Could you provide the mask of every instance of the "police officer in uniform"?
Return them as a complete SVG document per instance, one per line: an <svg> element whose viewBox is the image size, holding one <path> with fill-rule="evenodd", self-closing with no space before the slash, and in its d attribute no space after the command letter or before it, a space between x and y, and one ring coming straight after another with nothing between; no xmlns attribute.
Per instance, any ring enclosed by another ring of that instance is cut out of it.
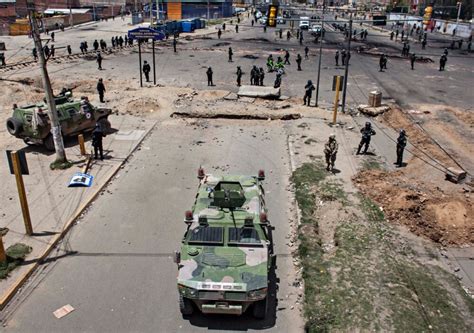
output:
<svg viewBox="0 0 474 333"><path fill-rule="evenodd" d="M397 139L397 144L396 148L397 160L395 163L397 166L398 167L402 167L403 165L403 153L407 143L407 137L404 129L402 129L399 134L399 136Z"/></svg>
<svg viewBox="0 0 474 333"><path fill-rule="evenodd" d="M360 130L361 134L362 134L362 138L358 147L357 154L360 154L361 148L365 145L364 149L363 154L367 154L366 153L370 144L371 138L371 136L376 134L377 133L373 130L370 122L366 122L365 127Z"/></svg>
<svg viewBox="0 0 474 333"><path fill-rule="evenodd" d="M98 69L101 70L102 70L102 65L101 67L102 61L102 57L100 51L97 51L97 55L96 57L98 65Z"/></svg>
<svg viewBox="0 0 474 333"><path fill-rule="evenodd" d="M211 67L209 67L206 72L207 76L208 86L214 86L213 81L213 72Z"/></svg>
<svg viewBox="0 0 474 333"><path fill-rule="evenodd" d="M99 152L100 154L100 159L103 160L103 137L105 137L106 136L103 131L99 123L96 123L96 126L92 133L92 144L94 148L94 153L95 159L98 159Z"/></svg>
<svg viewBox="0 0 474 333"><path fill-rule="evenodd" d="M416 54L414 53L412 53L410 57L411 70L414 70L414 66L416 59Z"/></svg>
<svg viewBox="0 0 474 333"><path fill-rule="evenodd" d="M142 69L146 79L146 82L149 82L149 74L151 70L151 68L147 61L144 61L143 68L144 69Z"/></svg>
<svg viewBox="0 0 474 333"><path fill-rule="evenodd" d="M237 86L241 86L241 80L243 73L240 66L237 66L237 73L236 71L237 77Z"/></svg>
<svg viewBox="0 0 474 333"><path fill-rule="evenodd" d="M440 64L439 71L444 71L447 60L447 56L444 54L443 54L440 59Z"/></svg>
<svg viewBox="0 0 474 333"><path fill-rule="evenodd" d="M340 51L336 50L335 57L336 66L339 66L339 52Z"/></svg>
<svg viewBox="0 0 474 333"><path fill-rule="evenodd" d="M297 65L297 69L298 71L302 71L301 65L302 59L302 58L300 54L297 54L296 61Z"/></svg>
<svg viewBox="0 0 474 333"><path fill-rule="evenodd" d="M228 52L228 62L232 62L233 51L231 47L229 47Z"/></svg>
<svg viewBox="0 0 474 333"><path fill-rule="evenodd" d="M97 90L99 95L100 101L101 103L105 103L104 100L104 94L106 91L104 83L103 85L103 80L104 79L100 78L97 85Z"/></svg>
<svg viewBox="0 0 474 333"><path fill-rule="evenodd" d="M315 88L311 80L308 80L308 81L305 87L304 103L303 105L311 106L310 105L312 95L312 91L316 89Z"/></svg>
<svg viewBox="0 0 474 333"><path fill-rule="evenodd" d="M291 65L289 59L290 56L289 51L286 51L285 54L284 58L285 58L284 64L287 65L285 64Z"/></svg>
<svg viewBox="0 0 474 333"><path fill-rule="evenodd" d="M258 75L259 82L257 83L261 86L265 85L264 84L263 82L264 82L265 73L263 68L261 66L259 70L259 77Z"/></svg>
<svg viewBox="0 0 474 333"><path fill-rule="evenodd" d="M309 49L307 45L304 50L305 52L305 59L308 59L309 58L308 53L309 55Z"/></svg>

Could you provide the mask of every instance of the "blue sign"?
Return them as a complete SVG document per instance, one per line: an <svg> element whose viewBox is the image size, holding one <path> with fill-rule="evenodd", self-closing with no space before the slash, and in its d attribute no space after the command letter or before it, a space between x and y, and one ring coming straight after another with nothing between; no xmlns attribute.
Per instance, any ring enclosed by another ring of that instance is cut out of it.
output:
<svg viewBox="0 0 474 333"><path fill-rule="evenodd" d="M156 30L146 27L141 27L128 31L128 38L131 39L145 39L162 40L165 38L165 34L161 31Z"/></svg>
<svg viewBox="0 0 474 333"><path fill-rule="evenodd" d="M68 186L69 187L90 187L92 184L94 177L91 175L78 172L79 173L74 174Z"/></svg>

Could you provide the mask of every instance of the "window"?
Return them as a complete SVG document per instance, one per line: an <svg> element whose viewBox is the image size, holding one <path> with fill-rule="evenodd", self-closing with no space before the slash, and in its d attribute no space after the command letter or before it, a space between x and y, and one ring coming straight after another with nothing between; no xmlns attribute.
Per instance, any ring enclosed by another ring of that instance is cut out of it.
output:
<svg viewBox="0 0 474 333"><path fill-rule="evenodd" d="M196 243L215 244L223 244L223 227L218 227L201 226L189 231L190 234L188 243L198 244Z"/></svg>
<svg viewBox="0 0 474 333"><path fill-rule="evenodd" d="M229 244L251 244L255 245L257 244L261 244L260 239L260 238L256 229L252 228L229 228Z"/></svg>

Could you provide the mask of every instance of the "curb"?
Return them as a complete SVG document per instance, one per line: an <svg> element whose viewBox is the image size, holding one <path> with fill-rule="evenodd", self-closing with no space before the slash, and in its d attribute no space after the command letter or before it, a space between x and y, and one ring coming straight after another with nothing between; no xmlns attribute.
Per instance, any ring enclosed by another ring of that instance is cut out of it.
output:
<svg viewBox="0 0 474 333"><path fill-rule="evenodd" d="M127 156L111 171L102 185L82 204L78 208L70 219L66 223L63 229L52 241L45 250L40 257L38 257L34 265L20 277L17 280L7 291L5 294L0 297L0 311L4 309L17 292L26 281L30 277L56 246L69 231L72 227L77 219L95 199L104 188L108 185L111 180L128 160L141 144L149 135L155 127L158 121L157 120L136 144Z"/></svg>

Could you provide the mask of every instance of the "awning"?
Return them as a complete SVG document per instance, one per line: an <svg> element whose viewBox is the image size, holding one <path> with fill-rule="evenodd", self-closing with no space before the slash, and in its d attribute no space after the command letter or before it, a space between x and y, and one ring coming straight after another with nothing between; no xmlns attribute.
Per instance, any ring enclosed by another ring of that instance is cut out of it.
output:
<svg viewBox="0 0 474 333"><path fill-rule="evenodd" d="M59 9L49 8L44 11L44 14L71 14L69 13L76 14L84 14L90 11L91 10L90 8L70 9L65 8Z"/></svg>

